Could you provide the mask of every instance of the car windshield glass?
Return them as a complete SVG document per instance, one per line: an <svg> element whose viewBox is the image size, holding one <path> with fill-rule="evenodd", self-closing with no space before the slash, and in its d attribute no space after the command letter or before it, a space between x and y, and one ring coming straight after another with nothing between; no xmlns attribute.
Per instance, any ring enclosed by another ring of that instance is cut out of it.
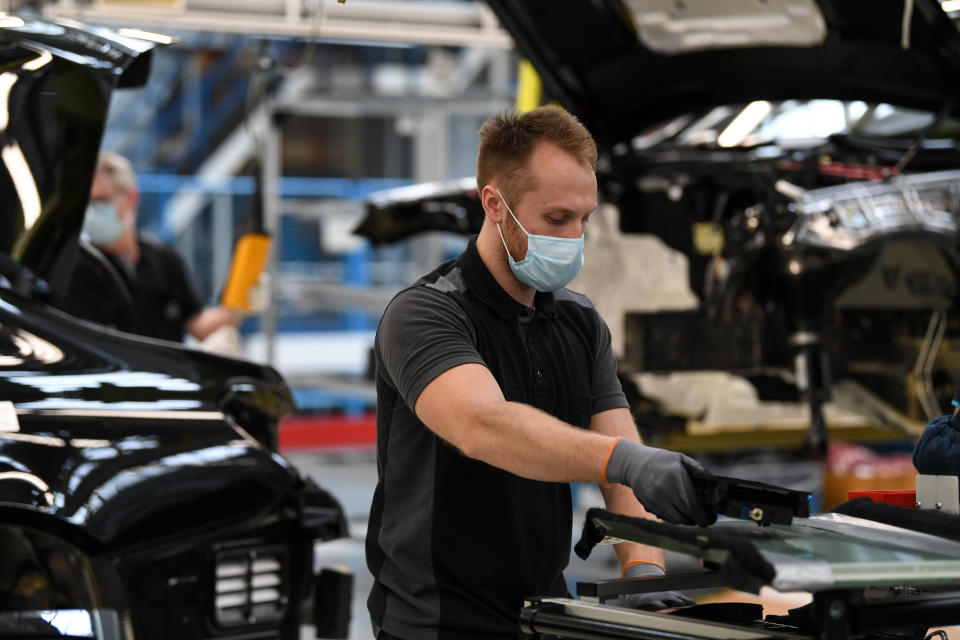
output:
<svg viewBox="0 0 960 640"><path fill-rule="evenodd" d="M688 119L679 132L662 135L663 129L678 128L676 120L657 128L661 132L660 139L671 138L678 144L685 146L741 147L818 140L822 140L832 135L842 134L875 137L913 137L934 119L933 113L884 104L871 104L859 101L817 100L802 101L790 100L781 102L755 101L748 104L722 105ZM931 137L953 137L960 126L957 120L948 117L937 129ZM643 143L658 137L649 132L635 141L635 146L651 146Z"/></svg>

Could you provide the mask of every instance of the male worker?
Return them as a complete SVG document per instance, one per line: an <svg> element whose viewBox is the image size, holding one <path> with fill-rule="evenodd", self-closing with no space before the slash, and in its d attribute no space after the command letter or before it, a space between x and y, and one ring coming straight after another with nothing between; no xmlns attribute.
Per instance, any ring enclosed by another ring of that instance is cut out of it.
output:
<svg viewBox="0 0 960 640"><path fill-rule="evenodd" d="M98 158L83 229L85 237L106 257L108 264L98 263L99 255L82 255L66 299L60 306L73 315L142 335L178 341L187 333L201 341L223 327L235 327L241 318L225 307L206 308L182 259L174 249L137 232L136 220L139 197L134 170L127 159L113 152L102 152Z"/></svg>
<svg viewBox="0 0 960 640"><path fill-rule="evenodd" d="M385 311L376 336L378 479L366 538L368 566L375 578L368 604L378 639L515 638L523 597L534 595L568 595L562 573L568 561L572 526L570 482L597 482L610 511L642 517L652 513L670 522L707 525L716 518L697 503L687 470L698 463L680 454L643 446L617 379L609 331L586 297L562 288L581 268L583 228L597 203L596 148L588 132L575 118L558 108L544 107L523 114L494 116L481 127L477 172L479 194L486 216L482 229L458 258L444 264L396 296ZM628 575L662 574L662 553L625 542L615 550ZM659 606L690 601L669 593Z"/></svg>

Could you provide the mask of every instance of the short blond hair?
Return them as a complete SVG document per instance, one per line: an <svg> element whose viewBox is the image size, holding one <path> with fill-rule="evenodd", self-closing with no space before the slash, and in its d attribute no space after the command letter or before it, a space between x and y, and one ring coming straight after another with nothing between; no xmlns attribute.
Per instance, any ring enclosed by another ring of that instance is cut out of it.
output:
<svg viewBox="0 0 960 640"><path fill-rule="evenodd" d="M478 189L495 182L507 198L517 199L522 184L529 181L527 162L537 145L542 142L548 142L555 145L592 170L596 171L597 157L597 147L590 134L578 119L561 108L554 106L543 106L524 113L514 112L505 112L496 115L485 121L478 132L479 140L477 163L477 179Z"/></svg>
<svg viewBox="0 0 960 640"><path fill-rule="evenodd" d="M123 156L115 152L109 151L101 151L97 160L96 173L105 175L112 179L113 183L118 187L126 192L138 190L136 175L129 160Z"/></svg>

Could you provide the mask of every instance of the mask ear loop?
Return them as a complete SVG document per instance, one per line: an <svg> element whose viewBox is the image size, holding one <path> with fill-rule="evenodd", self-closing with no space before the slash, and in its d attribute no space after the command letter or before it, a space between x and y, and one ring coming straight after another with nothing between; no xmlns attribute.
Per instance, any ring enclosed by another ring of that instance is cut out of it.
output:
<svg viewBox="0 0 960 640"><path fill-rule="evenodd" d="M529 236L529 232L524 228L515 215L509 205L505 200L499 190L500 189L495 189L510 214L524 233Z"/></svg>
<svg viewBox="0 0 960 640"><path fill-rule="evenodd" d="M524 233L528 236L530 235L518 220L510 207L506 202L499 190L500 189L495 189L498 195L510 214ZM512 262L516 262L506 244L505 239L500 226L500 223L496 223L497 228L503 245L510 261Z"/></svg>
<svg viewBox="0 0 960 640"><path fill-rule="evenodd" d="M505 239L502 233L499 222L496 225L503 245L510 261L515 261L511 254L505 242Z"/></svg>

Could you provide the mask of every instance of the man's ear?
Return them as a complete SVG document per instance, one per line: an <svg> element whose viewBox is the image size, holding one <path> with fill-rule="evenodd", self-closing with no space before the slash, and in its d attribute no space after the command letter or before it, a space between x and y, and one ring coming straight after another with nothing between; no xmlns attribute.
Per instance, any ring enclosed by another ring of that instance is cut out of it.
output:
<svg viewBox="0 0 960 640"><path fill-rule="evenodd" d="M140 197L139 190L132 188L125 192L124 197L124 204L127 211L129 211L134 222L136 221Z"/></svg>
<svg viewBox="0 0 960 640"><path fill-rule="evenodd" d="M481 202L487 218L493 222L498 224L502 222L505 214L505 207L496 189L497 188L489 184L484 186L480 193Z"/></svg>

